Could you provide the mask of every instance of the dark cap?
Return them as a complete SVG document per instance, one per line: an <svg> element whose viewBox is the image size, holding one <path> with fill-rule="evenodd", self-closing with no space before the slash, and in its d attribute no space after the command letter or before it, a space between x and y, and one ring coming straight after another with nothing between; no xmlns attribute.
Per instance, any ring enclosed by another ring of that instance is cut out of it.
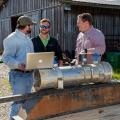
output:
<svg viewBox="0 0 120 120"><path fill-rule="evenodd" d="M17 21L17 25L24 26L36 24L36 22L32 21L32 19L27 16L20 16Z"/></svg>

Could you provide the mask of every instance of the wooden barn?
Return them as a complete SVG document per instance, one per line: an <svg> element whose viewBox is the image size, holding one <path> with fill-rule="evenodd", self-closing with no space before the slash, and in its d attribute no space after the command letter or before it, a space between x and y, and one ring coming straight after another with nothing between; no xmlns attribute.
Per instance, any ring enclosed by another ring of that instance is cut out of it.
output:
<svg viewBox="0 0 120 120"><path fill-rule="evenodd" d="M51 35L52 35L56 38L57 38L63 50L63 51L67 50L72 54L70 55L74 56L75 45L78 32L78 30L76 26L76 16L81 13L85 12L89 12L93 15L94 21L94 26L102 31L105 35L106 39L107 51L120 51L120 1L118 0L101 0L103 1L97 0L0 0L0 44L1 52L3 49L3 44L2 44L5 37L13 31L15 30L17 18L21 15L26 15L30 16L33 20L37 21L38 23L33 29L31 36L32 37L38 34L39 32L39 21L40 19L45 17L50 19L52 23L52 28Z"/></svg>

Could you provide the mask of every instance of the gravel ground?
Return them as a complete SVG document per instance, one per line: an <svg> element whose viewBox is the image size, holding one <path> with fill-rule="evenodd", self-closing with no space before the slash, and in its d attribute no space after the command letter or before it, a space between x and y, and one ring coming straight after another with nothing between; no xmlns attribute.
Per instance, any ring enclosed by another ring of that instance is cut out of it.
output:
<svg viewBox="0 0 120 120"><path fill-rule="evenodd" d="M7 96L11 95L12 93L11 92L11 88L8 81L8 72L9 70L7 66L2 63L0 65L0 97ZM0 106L0 120L8 120L9 116L9 110L11 103L1 103Z"/></svg>

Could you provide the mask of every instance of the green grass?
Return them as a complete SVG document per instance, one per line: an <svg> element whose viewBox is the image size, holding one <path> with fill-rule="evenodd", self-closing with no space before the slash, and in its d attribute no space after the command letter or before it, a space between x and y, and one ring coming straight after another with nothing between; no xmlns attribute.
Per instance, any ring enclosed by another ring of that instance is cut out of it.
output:
<svg viewBox="0 0 120 120"><path fill-rule="evenodd" d="M111 76L115 79L119 79L120 81L120 69L116 69L112 71L115 71L113 72L113 76Z"/></svg>
<svg viewBox="0 0 120 120"><path fill-rule="evenodd" d="M113 76L111 76L115 79L120 79L120 72L119 74L117 73L113 73Z"/></svg>

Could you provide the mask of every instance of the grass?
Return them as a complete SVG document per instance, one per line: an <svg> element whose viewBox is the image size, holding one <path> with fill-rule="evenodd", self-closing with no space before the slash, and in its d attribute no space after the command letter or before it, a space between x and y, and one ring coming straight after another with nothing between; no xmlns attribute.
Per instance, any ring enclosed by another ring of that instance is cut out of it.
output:
<svg viewBox="0 0 120 120"><path fill-rule="evenodd" d="M111 76L115 79L120 79L120 73L113 73L113 76Z"/></svg>
<svg viewBox="0 0 120 120"><path fill-rule="evenodd" d="M112 78L113 77L115 79L119 79L120 81L120 69L114 69L113 72L114 70Z"/></svg>

